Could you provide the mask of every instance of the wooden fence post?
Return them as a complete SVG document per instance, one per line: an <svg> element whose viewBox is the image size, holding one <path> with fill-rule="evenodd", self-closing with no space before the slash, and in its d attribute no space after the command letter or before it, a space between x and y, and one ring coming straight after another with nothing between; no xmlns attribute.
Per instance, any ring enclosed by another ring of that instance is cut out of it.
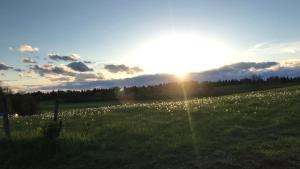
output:
<svg viewBox="0 0 300 169"><path fill-rule="evenodd" d="M57 122L58 118L58 113L59 107L58 100L55 101L54 112L54 120L53 118L54 122Z"/></svg>
<svg viewBox="0 0 300 169"><path fill-rule="evenodd" d="M5 134L5 135L9 140L11 137L10 126L9 119L9 115L8 111L7 100L6 96L3 96L3 105L4 111L3 122L3 126Z"/></svg>

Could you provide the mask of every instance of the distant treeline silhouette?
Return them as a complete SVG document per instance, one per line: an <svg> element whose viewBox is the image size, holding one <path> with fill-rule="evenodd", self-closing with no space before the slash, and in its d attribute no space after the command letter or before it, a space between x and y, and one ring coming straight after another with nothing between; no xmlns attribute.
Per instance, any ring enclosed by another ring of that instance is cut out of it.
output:
<svg viewBox="0 0 300 169"><path fill-rule="evenodd" d="M213 82L203 82L201 83L193 81L175 82L151 86L131 87L116 87L108 89L101 89L83 90L77 91L73 90L61 91L41 92L37 92L26 94L31 96L35 98L39 101L53 100L58 99L65 102L77 102L98 100L101 101L125 101L148 100L180 99L183 98L183 90L189 98L199 97L217 96L234 93L243 92L266 89L270 88L279 87L283 84L291 84L300 83L300 77L291 78L287 77L272 77L265 79L258 76L253 76L250 78L246 78L238 80L225 80Z"/></svg>
<svg viewBox="0 0 300 169"><path fill-rule="evenodd" d="M203 82L201 83L193 81L189 81L175 82L151 86L131 87L122 87L124 88L117 87L106 89L78 90L57 91L45 92L21 93L13 94L7 90L4 92L4 88L0 88L0 98L5 93L9 99L10 112L17 112L22 115L26 115L35 114L37 111L37 103L45 101L52 101L57 100L60 102L79 102L100 101L129 102L153 100L175 100L184 99L184 92L188 98L219 96L237 93L269 89L287 86L291 85L300 84L300 77L288 78L290 77L272 77L265 79L258 76L251 76L253 77L237 80L225 80L213 82ZM2 110L2 103L0 106L0 110Z"/></svg>

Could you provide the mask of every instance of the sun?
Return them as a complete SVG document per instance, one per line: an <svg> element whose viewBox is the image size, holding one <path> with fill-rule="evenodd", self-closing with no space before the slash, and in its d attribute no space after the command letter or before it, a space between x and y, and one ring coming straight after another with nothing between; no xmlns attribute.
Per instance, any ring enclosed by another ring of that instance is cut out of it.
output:
<svg viewBox="0 0 300 169"><path fill-rule="evenodd" d="M230 60L231 50L226 44L221 41L211 37L200 34L188 32L174 32L170 33L166 33L150 39L142 43L138 48L135 53L136 58L135 59L148 73L168 73L175 74L179 77L184 77L186 73L200 71L209 69L226 64Z"/></svg>
<svg viewBox="0 0 300 169"><path fill-rule="evenodd" d="M188 73L189 72L183 71L174 71L173 74L175 74L180 80L184 80Z"/></svg>

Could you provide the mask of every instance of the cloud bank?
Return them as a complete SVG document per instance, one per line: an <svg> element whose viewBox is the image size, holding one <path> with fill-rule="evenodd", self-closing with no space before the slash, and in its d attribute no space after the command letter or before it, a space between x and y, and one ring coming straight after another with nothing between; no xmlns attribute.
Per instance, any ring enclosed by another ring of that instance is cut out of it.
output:
<svg viewBox="0 0 300 169"><path fill-rule="evenodd" d="M178 79L175 75L163 74L157 74L155 75L143 75L131 78L122 79L110 80L99 80L95 81L75 82L71 82L59 85L54 86L50 86L38 88L39 91L40 90L48 91L49 90L58 90L56 89L63 90L77 90L82 89L103 88L109 88L119 86L117 87L121 87L128 86L126 87L133 86L139 86L154 85L163 83L174 82ZM38 90L37 89L33 89L36 90Z"/></svg>
<svg viewBox="0 0 300 169"><path fill-rule="evenodd" d="M86 71L90 71L93 69L85 68L84 67L84 71L80 70L83 68L79 67L74 67L67 65L62 65L45 64L43 65L34 65L29 68L29 70L37 74L50 80L50 81L61 82L81 82L91 80L97 80L102 79L105 77L100 73L96 73L92 72L90 73L86 73Z"/></svg>
<svg viewBox="0 0 300 169"><path fill-rule="evenodd" d="M286 60L279 63L277 62L262 62L258 63L252 62L242 62L234 64L224 66L217 69L215 69L208 71L197 73L192 73L190 76L191 80L202 81L207 81L226 80L237 79L248 78L254 75L257 75L263 78L267 78L271 76L284 76L293 77L300 76L300 60Z"/></svg>
<svg viewBox="0 0 300 169"><path fill-rule="evenodd" d="M263 78L267 78L271 76L284 76L293 77L300 76L300 59L298 60L287 60L280 62L258 62L260 63L252 62L242 62L223 66L217 69L201 72L191 73L185 78L188 80L199 81L197 82L210 81L227 80L236 79L249 78L255 75L261 76ZM91 89L94 88L104 88L119 87L128 86L126 87L135 86L141 86L154 85L178 81L178 79L175 75L167 74L157 74L153 75L144 75L138 76L131 78L111 80L100 80L84 82L79 82L75 83L71 82L62 84L61 85L42 87L37 90L58 90L56 89L65 90Z"/></svg>

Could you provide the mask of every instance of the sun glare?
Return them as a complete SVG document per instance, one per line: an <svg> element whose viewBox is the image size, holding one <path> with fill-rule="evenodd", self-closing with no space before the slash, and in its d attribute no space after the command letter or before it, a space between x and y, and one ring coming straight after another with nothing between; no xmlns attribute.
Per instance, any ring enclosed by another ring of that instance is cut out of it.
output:
<svg viewBox="0 0 300 169"><path fill-rule="evenodd" d="M183 77L189 72L193 72L205 70L213 68L219 66L223 65L228 62L231 54L230 48L224 43L218 40L208 37L194 33L167 33L169 34L164 34L152 39L145 42L139 47L136 53L136 59L139 60L139 64L146 70L150 73L170 73L175 74L179 77Z"/></svg>
<svg viewBox="0 0 300 169"><path fill-rule="evenodd" d="M185 79L186 76L188 72L182 71L176 71L178 72L174 71L173 73L181 80Z"/></svg>

